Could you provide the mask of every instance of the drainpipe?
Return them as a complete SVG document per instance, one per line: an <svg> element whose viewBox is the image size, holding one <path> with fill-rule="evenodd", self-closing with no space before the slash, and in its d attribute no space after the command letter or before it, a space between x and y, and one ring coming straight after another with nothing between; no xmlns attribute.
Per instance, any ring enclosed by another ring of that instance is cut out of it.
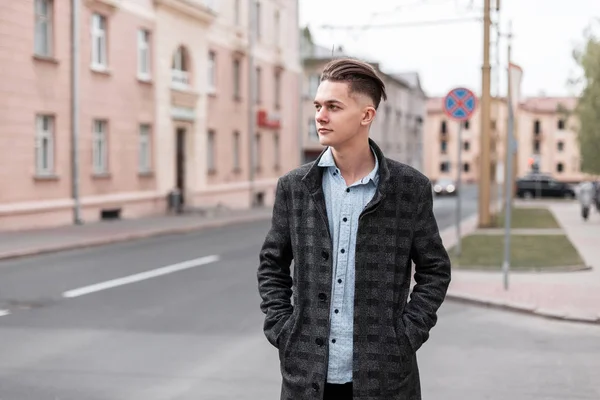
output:
<svg viewBox="0 0 600 400"><path fill-rule="evenodd" d="M71 158L72 166L71 170L72 176L73 219L73 222L76 226L82 224L80 199L79 190L79 168L78 147L79 125L79 43L79 32L80 28L79 24L80 0L72 0L71 3Z"/></svg>
<svg viewBox="0 0 600 400"><path fill-rule="evenodd" d="M249 1L249 8L248 42L248 126L249 172L249 181L250 203L251 208L255 206L254 180L255 178L255 153L254 149L255 143L254 139L256 118L254 110L255 87L254 58L254 39L256 5L255 1Z"/></svg>
<svg viewBox="0 0 600 400"><path fill-rule="evenodd" d="M298 76L298 95L296 96L298 101L298 137L299 165L303 165L305 161L304 160L303 137L305 124L304 126L303 101L303 90L304 68L302 50L302 37L299 29L300 25L300 20L299 16L300 8L299 6L300 0L296 0L296 25L296 30L298 37L298 41L297 45L298 51L298 57L300 70Z"/></svg>

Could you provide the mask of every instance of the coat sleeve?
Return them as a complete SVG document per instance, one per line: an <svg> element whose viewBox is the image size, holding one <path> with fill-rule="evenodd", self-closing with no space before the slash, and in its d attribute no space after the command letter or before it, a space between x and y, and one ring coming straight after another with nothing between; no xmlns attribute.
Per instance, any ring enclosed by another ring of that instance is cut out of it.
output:
<svg viewBox="0 0 600 400"><path fill-rule="evenodd" d="M261 311L266 315L263 328L266 337L273 346L278 347L277 340L283 326L293 311L293 307L291 303L292 289L292 279L290 271L290 267L293 256L291 243L286 194L282 177L277 184L271 226L267 234L259 256L259 264L257 276L259 293L262 300L260 304Z"/></svg>
<svg viewBox="0 0 600 400"><path fill-rule="evenodd" d="M428 180L420 195L415 224L416 224L411 250L411 257L415 264L415 285L410 296L411 300L406 305L402 320L405 327L405 332L414 351L418 350L428 339L430 329L434 327L437 321L437 311L443 302L451 279L451 263L439 233L438 225L433 212L433 197L431 184Z"/></svg>

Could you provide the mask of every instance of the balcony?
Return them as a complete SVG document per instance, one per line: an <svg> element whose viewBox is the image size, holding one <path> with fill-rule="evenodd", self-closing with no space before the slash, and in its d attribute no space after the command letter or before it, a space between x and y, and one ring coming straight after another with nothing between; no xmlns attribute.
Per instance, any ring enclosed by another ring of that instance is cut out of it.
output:
<svg viewBox="0 0 600 400"><path fill-rule="evenodd" d="M181 90L186 90L190 89L189 73L186 71L175 69L171 69L171 88Z"/></svg>

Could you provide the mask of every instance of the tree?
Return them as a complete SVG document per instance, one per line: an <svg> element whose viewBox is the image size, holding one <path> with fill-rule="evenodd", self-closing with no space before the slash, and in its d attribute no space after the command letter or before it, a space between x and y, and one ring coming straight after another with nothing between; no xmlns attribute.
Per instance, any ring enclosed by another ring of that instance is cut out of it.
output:
<svg viewBox="0 0 600 400"><path fill-rule="evenodd" d="M595 175L600 174L600 39L593 34L588 28L585 35L585 45L580 49L576 49L573 53L574 59L582 70L582 74L578 80L572 83L581 85L581 94L577 105L574 110L574 114L578 120L578 136L581 158L581 171Z"/></svg>

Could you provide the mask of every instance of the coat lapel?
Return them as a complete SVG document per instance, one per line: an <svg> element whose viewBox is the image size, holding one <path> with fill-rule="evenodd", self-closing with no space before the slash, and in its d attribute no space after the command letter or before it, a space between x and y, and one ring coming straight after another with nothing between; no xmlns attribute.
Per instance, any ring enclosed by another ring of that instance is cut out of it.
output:
<svg viewBox="0 0 600 400"><path fill-rule="evenodd" d="M328 221L325 197L322 186L322 180L324 168L319 167L318 164L326 149L324 149L318 157L312 164L309 170L302 179L305 188L311 196L316 206L316 208L321 218L327 229L329 235L331 238L331 232Z"/></svg>

